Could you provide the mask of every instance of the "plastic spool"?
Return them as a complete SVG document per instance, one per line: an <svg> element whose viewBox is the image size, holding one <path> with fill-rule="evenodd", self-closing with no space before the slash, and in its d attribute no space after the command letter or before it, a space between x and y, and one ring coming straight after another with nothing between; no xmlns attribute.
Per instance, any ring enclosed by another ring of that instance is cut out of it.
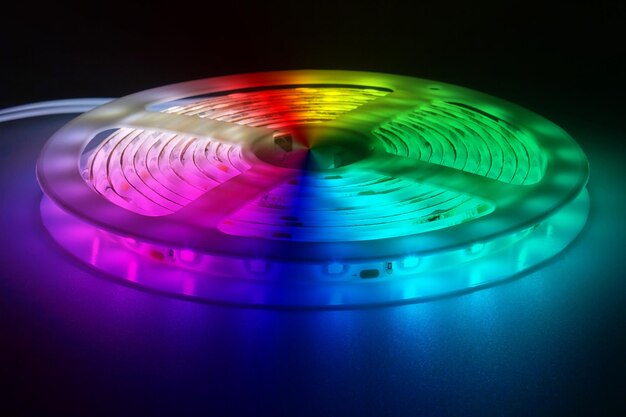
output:
<svg viewBox="0 0 626 417"><path fill-rule="evenodd" d="M212 78L152 89L115 100L75 118L49 140L40 157L36 171L44 194L41 206L44 223L55 240L72 254L100 271L155 290L207 300L240 304L299 307L332 307L418 301L488 285L512 277L549 259L566 247L584 226L588 211L588 164L584 153L566 132L544 118L505 101L467 89L426 80L393 75L338 71L287 71Z"/></svg>

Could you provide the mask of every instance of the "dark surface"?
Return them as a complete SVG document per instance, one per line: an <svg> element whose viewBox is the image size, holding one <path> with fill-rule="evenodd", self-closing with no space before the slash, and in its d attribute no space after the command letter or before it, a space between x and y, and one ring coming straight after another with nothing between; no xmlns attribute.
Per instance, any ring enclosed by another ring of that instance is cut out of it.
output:
<svg viewBox="0 0 626 417"><path fill-rule="evenodd" d="M71 97L117 96L177 81L239 72L300 68L334 68L398 73L450 82L491 93L531 109L563 126L577 139L590 158L592 212L587 226L573 246L547 267L523 279L461 297L410 306L339 312L301 312L250 310L193 303L150 294L95 276L67 257L46 237L37 217L40 193L33 174L37 153L49 135L69 117L51 117L0 124L0 354L0 415L69 415L439 415L618 415L626 413L626 271L623 246L625 230L623 95L624 49L620 41L625 7L607 3L551 9L519 2L490 5L399 6L387 2L371 7L318 2L311 5L238 5L213 11L189 4L160 8L128 2L121 7L101 3L98 10L52 6L44 10L3 13L0 79L0 106Z"/></svg>

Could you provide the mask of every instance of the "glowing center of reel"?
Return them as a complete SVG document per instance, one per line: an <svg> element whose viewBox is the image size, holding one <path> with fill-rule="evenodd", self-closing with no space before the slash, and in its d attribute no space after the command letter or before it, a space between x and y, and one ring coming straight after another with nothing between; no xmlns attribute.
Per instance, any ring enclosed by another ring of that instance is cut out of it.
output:
<svg viewBox="0 0 626 417"><path fill-rule="evenodd" d="M374 149L373 136L368 136L352 130L328 127L314 126L302 126L293 128L286 132L275 133L271 138L267 137L263 138L253 145L253 152L261 160L272 165L285 168L297 169L307 171L319 171L340 168L367 158Z"/></svg>

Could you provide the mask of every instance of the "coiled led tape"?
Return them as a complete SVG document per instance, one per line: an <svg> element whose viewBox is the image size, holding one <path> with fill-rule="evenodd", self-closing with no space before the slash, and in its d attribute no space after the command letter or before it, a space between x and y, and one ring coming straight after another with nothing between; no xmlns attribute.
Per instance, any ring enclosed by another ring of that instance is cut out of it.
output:
<svg viewBox="0 0 626 417"><path fill-rule="evenodd" d="M520 107L477 92L432 81L392 75L336 71L290 71L213 78L157 88L112 101L76 118L51 138L39 158L37 173L45 197L42 201L42 220L54 238L72 254L102 271L160 291L228 303L305 307L373 304L421 300L491 284L525 271L561 251L583 227L588 210L586 157L569 135L552 123Z"/></svg>

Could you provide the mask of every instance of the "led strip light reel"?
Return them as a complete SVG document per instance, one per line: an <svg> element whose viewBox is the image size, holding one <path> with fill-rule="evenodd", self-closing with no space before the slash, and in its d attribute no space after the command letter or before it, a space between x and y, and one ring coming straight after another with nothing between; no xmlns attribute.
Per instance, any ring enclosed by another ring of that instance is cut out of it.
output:
<svg viewBox="0 0 626 417"><path fill-rule="evenodd" d="M37 173L44 195L41 206L43 222L55 240L73 255L101 271L159 291L226 303L300 307L350 306L424 300L498 282L540 264L565 248L584 226L588 211L588 165L585 155L567 133L549 121L522 108L475 91L431 81L394 75L338 71L287 71L212 78L153 89L114 100L76 118L50 138L38 161Z"/></svg>

